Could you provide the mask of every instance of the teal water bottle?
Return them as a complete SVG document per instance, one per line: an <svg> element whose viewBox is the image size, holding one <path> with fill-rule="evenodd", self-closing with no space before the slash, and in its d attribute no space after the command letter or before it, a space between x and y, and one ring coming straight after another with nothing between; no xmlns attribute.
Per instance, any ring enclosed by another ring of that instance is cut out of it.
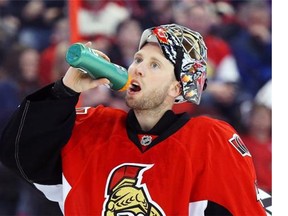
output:
<svg viewBox="0 0 288 216"><path fill-rule="evenodd" d="M94 50L88 47L81 43L73 43L68 49L66 53L66 60L69 65L73 67L78 68L85 73L88 73L93 79L106 78L110 81L109 85L111 89L118 91L123 91L127 89L129 85L129 80L128 71L123 67L108 61L102 57Z"/></svg>

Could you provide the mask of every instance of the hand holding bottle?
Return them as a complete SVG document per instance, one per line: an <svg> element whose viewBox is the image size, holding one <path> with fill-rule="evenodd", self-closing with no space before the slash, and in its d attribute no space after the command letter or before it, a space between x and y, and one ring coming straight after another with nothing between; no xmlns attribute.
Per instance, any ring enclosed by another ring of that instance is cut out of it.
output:
<svg viewBox="0 0 288 216"><path fill-rule="evenodd" d="M78 68L73 68L75 67L70 66L65 75L63 79L63 84L76 92L82 92L96 87L101 85L108 84L111 82L106 78L93 79L93 78L86 73L81 72ZM100 51L96 50L93 50L96 52L102 57L106 60L110 62L110 60L107 55L106 55ZM92 44L93 43L89 42L84 45L90 48Z"/></svg>
<svg viewBox="0 0 288 216"><path fill-rule="evenodd" d="M107 80L102 80L100 79L107 78L109 82L108 86L112 89L118 91L122 91L126 90L129 84L129 80L128 71L123 67L119 65L112 63L108 57L103 53L97 50L93 49L88 46L92 44L73 43L68 49L66 55L66 60L70 66L74 67L79 69L82 74L89 75L91 79L87 79L90 81L89 84L96 84L94 85L103 84L101 83L107 84ZM99 83L91 80L100 80L102 81Z"/></svg>

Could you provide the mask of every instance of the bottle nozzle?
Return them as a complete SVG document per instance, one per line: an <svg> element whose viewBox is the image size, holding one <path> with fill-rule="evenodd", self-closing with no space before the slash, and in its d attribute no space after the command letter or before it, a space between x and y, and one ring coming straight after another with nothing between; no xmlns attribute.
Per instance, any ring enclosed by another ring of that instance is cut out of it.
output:
<svg viewBox="0 0 288 216"><path fill-rule="evenodd" d="M126 84L120 89L117 91L123 91L127 90L130 84L131 80L130 76L128 74L128 78Z"/></svg>

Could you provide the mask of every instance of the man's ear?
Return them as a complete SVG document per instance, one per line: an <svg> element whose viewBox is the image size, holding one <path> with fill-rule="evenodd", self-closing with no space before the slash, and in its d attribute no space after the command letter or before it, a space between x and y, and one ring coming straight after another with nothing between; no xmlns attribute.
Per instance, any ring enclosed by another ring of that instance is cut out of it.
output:
<svg viewBox="0 0 288 216"><path fill-rule="evenodd" d="M182 89L181 85L179 81L174 81L171 85L170 91L170 95L175 98L181 94L182 90Z"/></svg>

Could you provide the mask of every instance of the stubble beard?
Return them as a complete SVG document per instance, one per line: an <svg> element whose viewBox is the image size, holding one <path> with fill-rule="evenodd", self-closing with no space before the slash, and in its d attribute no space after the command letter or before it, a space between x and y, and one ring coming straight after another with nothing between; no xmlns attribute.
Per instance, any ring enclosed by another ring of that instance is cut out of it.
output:
<svg viewBox="0 0 288 216"><path fill-rule="evenodd" d="M166 88L161 89L163 90L154 90L149 92L138 98L135 98L133 99L126 95L125 100L128 107L135 110L149 110L154 109L160 107L165 101L166 96L167 98L168 87Z"/></svg>

